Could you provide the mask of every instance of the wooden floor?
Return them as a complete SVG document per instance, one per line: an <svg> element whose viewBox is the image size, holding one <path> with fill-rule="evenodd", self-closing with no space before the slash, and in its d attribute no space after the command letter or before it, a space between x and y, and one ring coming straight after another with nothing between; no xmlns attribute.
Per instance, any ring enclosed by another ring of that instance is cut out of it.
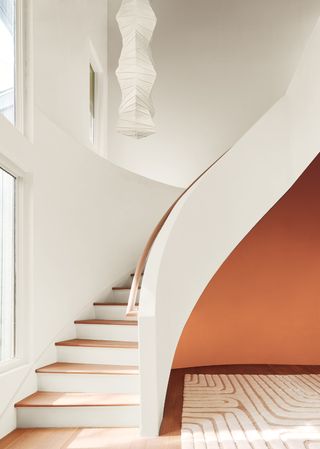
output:
<svg viewBox="0 0 320 449"><path fill-rule="evenodd" d="M320 373L320 366L300 366L294 365L290 366L274 365L235 365L231 366L215 366L180 369L171 371L163 422L161 428L160 437L149 439L139 437L136 429L18 429L0 441L0 449L126 449L180 449L180 434L184 375L188 373L201 374L301 374Z"/></svg>
<svg viewBox="0 0 320 449"><path fill-rule="evenodd" d="M212 366L189 368L172 370L169 381L163 421L160 430L160 435L173 436L180 435L181 425L181 417L183 401L183 396L184 378L185 374L260 374L308 374L313 373L320 374L320 365L314 366L282 365L227 365L225 366Z"/></svg>

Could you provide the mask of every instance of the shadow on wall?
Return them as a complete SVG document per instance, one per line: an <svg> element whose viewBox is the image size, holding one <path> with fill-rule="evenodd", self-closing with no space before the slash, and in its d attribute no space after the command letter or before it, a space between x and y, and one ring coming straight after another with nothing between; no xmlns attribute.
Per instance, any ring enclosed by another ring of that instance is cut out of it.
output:
<svg viewBox="0 0 320 449"><path fill-rule="evenodd" d="M174 368L224 364L320 364L320 188L320 154L289 191L263 218L242 241L211 280L198 301L182 333L176 352L173 365Z"/></svg>

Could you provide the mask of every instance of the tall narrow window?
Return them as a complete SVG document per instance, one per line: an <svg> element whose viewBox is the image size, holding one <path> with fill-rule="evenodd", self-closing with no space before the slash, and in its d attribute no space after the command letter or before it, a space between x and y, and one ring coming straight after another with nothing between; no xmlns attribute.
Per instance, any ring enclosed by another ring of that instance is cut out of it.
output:
<svg viewBox="0 0 320 449"><path fill-rule="evenodd" d="M95 121L96 117L96 74L91 64L90 65L90 139L92 143L95 143L96 133L95 127L96 127Z"/></svg>
<svg viewBox="0 0 320 449"><path fill-rule="evenodd" d="M15 177L4 170L0 168L0 362L7 361L13 358L15 354L15 181Z"/></svg>
<svg viewBox="0 0 320 449"><path fill-rule="evenodd" d="M16 4L15 0L0 0L0 111L10 122L14 124L16 115L15 106L15 58L15 30Z"/></svg>

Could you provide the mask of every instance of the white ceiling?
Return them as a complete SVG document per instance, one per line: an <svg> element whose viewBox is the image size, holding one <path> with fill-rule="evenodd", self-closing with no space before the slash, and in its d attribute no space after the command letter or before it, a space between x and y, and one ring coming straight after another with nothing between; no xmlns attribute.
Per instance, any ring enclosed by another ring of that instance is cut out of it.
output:
<svg viewBox="0 0 320 449"><path fill-rule="evenodd" d="M177 186L186 186L223 152L241 137L256 121L286 90L307 40L320 14L320 0L152 0L151 3L158 19L152 45L154 61L158 75L154 90L153 98L156 111L155 119L157 133L153 136L137 141L116 133L117 112L121 97L119 88L114 74L121 48L121 39L115 19L115 15L120 5L120 0L108 0L109 16L109 87L108 156L110 160L119 165L144 176Z"/></svg>

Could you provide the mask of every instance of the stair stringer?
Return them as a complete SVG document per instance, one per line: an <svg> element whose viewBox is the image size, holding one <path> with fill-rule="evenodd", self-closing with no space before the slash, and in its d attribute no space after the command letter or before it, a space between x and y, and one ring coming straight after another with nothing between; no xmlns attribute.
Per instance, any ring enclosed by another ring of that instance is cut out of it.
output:
<svg viewBox="0 0 320 449"><path fill-rule="evenodd" d="M292 105L286 95L276 103L239 141L190 191L177 205L160 234L151 251L145 272L140 299L140 325L141 413L141 435L156 435L159 431L168 381L175 350L184 326L192 310L204 289L212 277L233 250L254 226L287 191L317 155L320 147L320 132L317 146L315 142L306 149L293 145L292 138L293 134L291 109ZM304 151L303 159L296 156L297 151ZM213 317L213 325L215 320L223 317ZM154 378L152 385L147 381Z"/></svg>

